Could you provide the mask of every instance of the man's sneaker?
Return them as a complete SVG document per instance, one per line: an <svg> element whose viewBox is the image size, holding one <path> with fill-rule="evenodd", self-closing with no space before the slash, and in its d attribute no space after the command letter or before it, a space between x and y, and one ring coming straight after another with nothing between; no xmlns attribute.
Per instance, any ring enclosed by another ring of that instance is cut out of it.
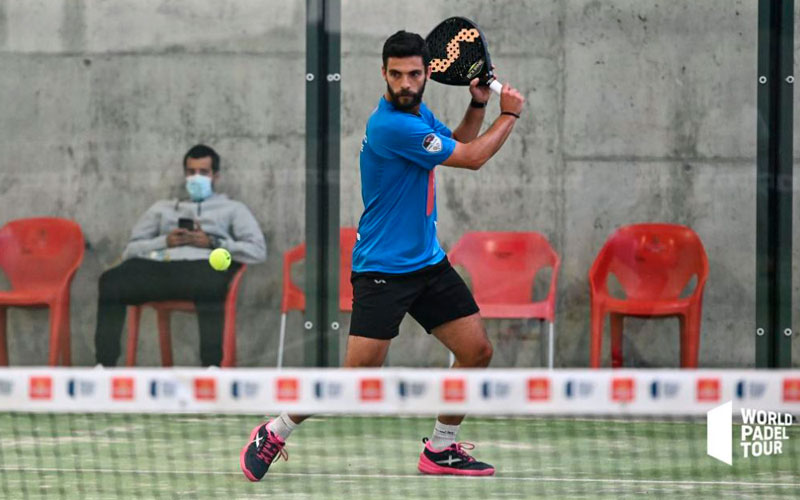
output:
<svg viewBox="0 0 800 500"><path fill-rule="evenodd" d="M268 470L271 464L280 456L285 460L288 460L288 454L284 449L285 443L279 436L267 429L269 422L265 424L261 424L253 429L250 436L250 441L242 450L240 456L240 466L246 477L251 481L257 481L261 480Z"/></svg>
<svg viewBox="0 0 800 500"><path fill-rule="evenodd" d="M493 466L476 460L465 451L474 449L474 445L466 442L454 443L440 451L435 450L427 438L423 438L424 448L419 458L418 470L424 474L447 475L489 476L494 474L495 470Z"/></svg>

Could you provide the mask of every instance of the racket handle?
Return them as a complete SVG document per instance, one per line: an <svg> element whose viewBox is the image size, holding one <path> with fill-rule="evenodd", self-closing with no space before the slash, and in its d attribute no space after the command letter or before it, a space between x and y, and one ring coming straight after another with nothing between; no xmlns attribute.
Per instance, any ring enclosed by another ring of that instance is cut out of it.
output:
<svg viewBox="0 0 800 500"><path fill-rule="evenodd" d="M501 94L503 86L502 85L497 79L495 79L490 82L489 86L493 91L499 95Z"/></svg>

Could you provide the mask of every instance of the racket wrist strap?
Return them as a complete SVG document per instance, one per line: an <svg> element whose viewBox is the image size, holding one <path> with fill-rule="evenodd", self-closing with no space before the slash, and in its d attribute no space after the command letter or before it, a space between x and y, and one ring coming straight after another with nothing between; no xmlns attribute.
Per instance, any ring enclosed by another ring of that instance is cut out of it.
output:
<svg viewBox="0 0 800 500"><path fill-rule="evenodd" d="M471 108L476 108L481 109L486 107L487 103L488 102L483 102L477 101L473 98L469 104Z"/></svg>
<svg viewBox="0 0 800 500"><path fill-rule="evenodd" d="M509 115L514 117L517 119L521 118L520 117L520 115L509 111L503 111L502 110L501 115Z"/></svg>

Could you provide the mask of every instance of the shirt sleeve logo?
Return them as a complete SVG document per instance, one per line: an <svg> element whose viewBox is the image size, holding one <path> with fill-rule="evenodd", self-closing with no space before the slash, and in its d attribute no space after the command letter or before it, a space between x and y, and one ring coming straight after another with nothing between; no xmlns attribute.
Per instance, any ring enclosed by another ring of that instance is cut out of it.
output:
<svg viewBox="0 0 800 500"><path fill-rule="evenodd" d="M422 146L427 152L432 153L439 153L442 149L442 142L440 138L434 133L430 133L423 138Z"/></svg>

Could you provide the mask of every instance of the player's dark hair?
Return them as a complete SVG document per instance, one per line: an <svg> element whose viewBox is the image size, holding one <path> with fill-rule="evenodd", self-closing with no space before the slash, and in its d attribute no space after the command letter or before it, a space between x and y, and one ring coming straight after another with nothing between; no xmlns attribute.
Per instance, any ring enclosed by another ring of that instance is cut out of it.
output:
<svg viewBox="0 0 800 500"><path fill-rule="evenodd" d="M220 168L220 157L215 150L208 146L202 144L198 144L190 148L184 157L183 162L183 166L185 170L188 158L198 159L208 157L212 158L212 172L217 173Z"/></svg>
<svg viewBox="0 0 800 500"><path fill-rule="evenodd" d="M430 61L430 54L424 39L419 35L415 33L411 33L404 30L400 30L388 38L385 42L383 47L382 58L384 67L386 67L389 57L394 57L399 58L406 57L421 56L425 67L427 67Z"/></svg>

